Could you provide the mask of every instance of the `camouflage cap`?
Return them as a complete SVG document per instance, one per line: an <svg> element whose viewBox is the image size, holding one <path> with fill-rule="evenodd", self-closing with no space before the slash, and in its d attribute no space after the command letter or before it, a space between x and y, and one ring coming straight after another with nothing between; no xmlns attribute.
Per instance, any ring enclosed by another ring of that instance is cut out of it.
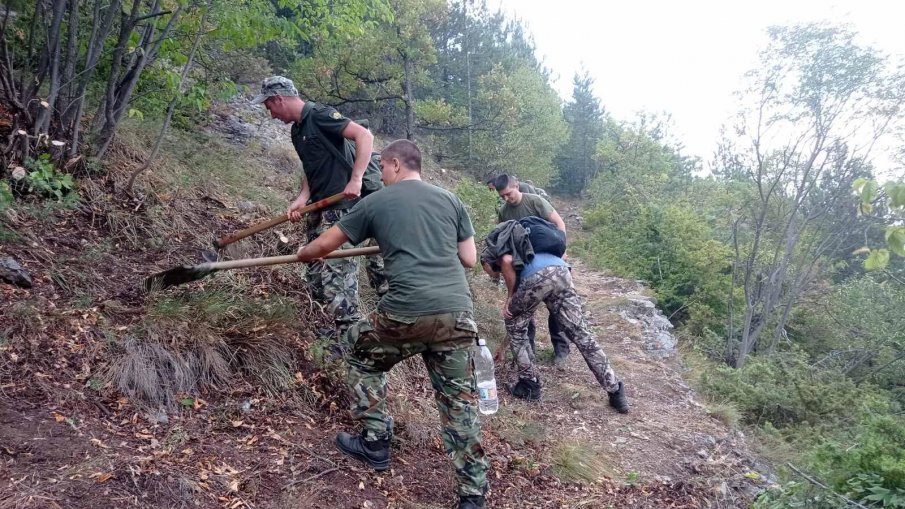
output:
<svg viewBox="0 0 905 509"><path fill-rule="evenodd" d="M252 104L259 104L264 102L268 97L275 96L286 96L297 97L299 93L291 80L282 76L273 76L263 80L261 90L259 94L252 99Z"/></svg>

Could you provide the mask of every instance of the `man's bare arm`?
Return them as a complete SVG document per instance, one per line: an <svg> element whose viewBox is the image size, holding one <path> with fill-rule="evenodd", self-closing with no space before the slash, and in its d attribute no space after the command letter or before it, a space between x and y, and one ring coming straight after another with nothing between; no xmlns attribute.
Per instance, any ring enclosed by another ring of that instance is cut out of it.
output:
<svg viewBox="0 0 905 509"><path fill-rule="evenodd" d="M566 227L564 221L558 213L554 209L550 214L547 219L557 227L561 231L566 234Z"/></svg>
<svg viewBox="0 0 905 509"><path fill-rule="evenodd" d="M507 254L502 257L500 261L501 270L507 290L507 300L504 306L503 312L504 318L511 318L512 316L509 308L511 303L517 281L517 276L512 261L513 259L512 255Z"/></svg>
<svg viewBox="0 0 905 509"><path fill-rule="evenodd" d="M474 267L477 261L477 257L476 246L474 241L474 237L470 237L458 243L458 257L463 267L468 268Z"/></svg>
<svg viewBox="0 0 905 509"><path fill-rule="evenodd" d="M372 133L354 121L350 121L342 131L342 136L347 139L355 141L356 147L356 152L352 170L352 175L348 184L344 190L346 198L355 198L360 196L363 177L369 163L373 149L373 137Z"/></svg>
<svg viewBox="0 0 905 509"><path fill-rule="evenodd" d="M307 178L303 178L301 191L299 195L290 205L287 212L291 221L298 221L303 216L296 211L306 206L310 198L310 187L309 189Z"/></svg>
<svg viewBox="0 0 905 509"><path fill-rule="evenodd" d="M313 241L300 248L297 253L300 260L306 262L318 259L331 252L337 249L349 240L345 233L337 226L333 226L319 236Z"/></svg>

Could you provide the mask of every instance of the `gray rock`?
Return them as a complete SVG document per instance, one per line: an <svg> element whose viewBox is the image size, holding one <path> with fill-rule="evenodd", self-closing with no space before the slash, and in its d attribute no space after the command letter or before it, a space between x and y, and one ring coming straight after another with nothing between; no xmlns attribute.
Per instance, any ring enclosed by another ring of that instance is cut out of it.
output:
<svg viewBox="0 0 905 509"><path fill-rule="evenodd" d="M31 288L33 284L30 274L14 259L8 256L0 257L0 279L23 288Z"/></svg>
<svg viewBox="0 0 905 509"><path fill-rule="evenodd" d="M641 326L644 346L646 352L656 358L663 358L671 356L676 351L677 341L675 337L670 331L673 327L667 318L663 315L650 298L635 294L628 297L628 309L620 310L619 315L630 324Z"/></svg>
<svg viewBox="0 0 905 509"><path fill-rule="evenodd" d="M250 212L258 210L259 206L253 202L247 201L236 201L236 207L239 211L244 212Z"/></svg>
<svg viewBox="0 0 905 509"><path fill-rule="evenodd" d="M159 407L157 410L153 410L148 412L146 416L147 420L152 424L167 424L169 420L168 415L166 411L163 407Z"/></svg>
<svg viewBox="0 0 905 509"><path fill-rule="evenodd" d="M694 443L700 446L711 448L715 447L717 443L716 439L712 436L708 434L695 434L694 439Z"/></svg>

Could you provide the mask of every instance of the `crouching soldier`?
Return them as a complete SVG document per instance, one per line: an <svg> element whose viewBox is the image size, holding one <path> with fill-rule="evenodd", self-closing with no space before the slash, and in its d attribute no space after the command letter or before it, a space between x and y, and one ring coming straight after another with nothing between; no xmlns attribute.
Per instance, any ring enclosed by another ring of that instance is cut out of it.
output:
<svg viewBox="0 0 905 509"><path fill-rule="evenodd" d="M485 249L482 259L485 268L499 266L506 284L508 297L503 309L506 329L510 339L510 347L518 368L518 382L510 389L513 396L534 401L540 398L541 389L540 380L530 354L528 331L529 322L540 304L545 304L559 326L561 333L576 346L599 383L608 392L609 404L621 413L627 413L629 409L623 382L618 380L606 356L585 322L579 296L573 286L570 268L567 263L549 249L535 251L525 230L517 221L502 222L487 238L497 238L498 230L507 229L514 241L504 248L495 247L495 253ZM531 229L541 230L537 225ZM550 223L549 230L554 228Z"/></svg>
<svg viewBox="0 0 905 509"><path fill-rule="evenodd" d="M348 241L355 244L372 237L377 240L384 259L389 288L368 320L362 320L348 330L347 383L353 395L353 416L362 422L361 434L338 433L336 442L341 451L366 463L378 471L389 468L391 431L386 411L386 372L399 362L414 355L420 355L426 365L440 417L444 445L454 465L459 483L459 509L483 509L488 486L486 475L488 461L482 447L474 378L469 351L476 339L477 328L473 318L473 303L463 267L473 267L477 260L473 226L463 204L454 194L421 181L421 155L416 145L408 140L399 140L387 146L381 154L382 179L388 188L364 198L333 226L297 253L302 261L317 259Z"/></svg>

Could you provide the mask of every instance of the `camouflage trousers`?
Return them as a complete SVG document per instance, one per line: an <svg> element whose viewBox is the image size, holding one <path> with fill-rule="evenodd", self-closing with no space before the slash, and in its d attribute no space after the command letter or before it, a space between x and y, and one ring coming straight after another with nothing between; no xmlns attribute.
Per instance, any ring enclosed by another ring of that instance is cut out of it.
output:
<svg viewBox="0 0 905 509"><path fill-rule="evenodd" d="M618 381L614 372L609 365L607 357L590 331L584 319L580 299L573 286L569 268L564 266L549 266L521 281L511 299L510 311L514 318L504 320L510 337L512 354L516 361L519 379L539 380L530 353L528 330L529 323L536 309L541 303L545 304L559 327L561 334L574 343L583 356L587 364L599 383L608 392L616 392L618 388Z"/></svg>
<svg viewBox="0 0 905 509"><path fill-rule="evenodd" d="M309 290L316 301L325 307L326 311L334 318L336 328L341 338L346 329L361 319L358 296L358 278L359 260L355 257L312 262L307 264L305 277ZM311 242L336 223L349 211L333 209L308 214L306 222L306 232L307 242ZM380 297L388 290L388 283L384 273L384 264L381 255L366 256L366 269L370 283ZM349 242L341 247L345 249L354 247Z"/></svg>
<svg viewBox="0 0 905 509"><path fill-rule="evenodd" d="M347 359L347 383L353 395L352 415L363 424L366 440L386 439L390 434L386 405L386 372L399 362L419 353L426 366L440 418L444 446L455 467L460 495L484 495L489 487L486 478L489 462L482 447L471 352L478 331L471 311L411 317L375 311L368 320L361 321L347 330L347 340L351 347Z"/></svg>

